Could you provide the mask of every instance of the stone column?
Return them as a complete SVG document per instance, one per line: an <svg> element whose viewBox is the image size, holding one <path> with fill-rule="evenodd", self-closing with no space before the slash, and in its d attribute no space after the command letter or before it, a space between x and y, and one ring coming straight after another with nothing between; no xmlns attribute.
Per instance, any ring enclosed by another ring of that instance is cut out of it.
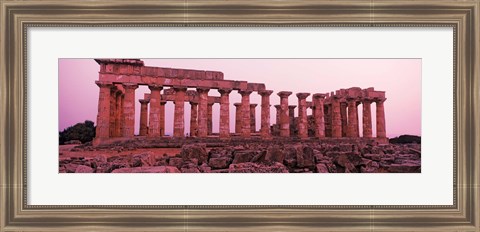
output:
<svg viewBox="0 0 480 232"><path fill-rule="evenodd" d="M229 111L229 95L232 90L230 89L217 89L220 94L220 112L219 133L219 137L222 138L229 138L230 136L230 123L229 118L230 120Z"/></svg>
<svg viewBox="0 0 480 232"><path fill-rule="evenodd" d="M119 91L116 96L116 103L115 126L115 137L120 137L122 134L122 127L123 109L123 100L124 94Z"/></svg>
<svg viewBox="0 0 480 232"><path fill-rule="evenodd" d="M256 108L257 104L250 104L250 127L251 133L255 133L256 131Z"/></svg>
<svg viewBox="0 0 480 232"><path fill-rule="evenodd" d="M340 104L340 99L336 96L332 96L332 126L331 124L332 130L332 137L336 138L340 138L342 135L341 121Z"/></svg>
<svg viewBox="0 0 480 232"><path fill-rule="evenodd" d="M386 125L385 120L384 105L384 101L387 99L380 99L376 100L376 124L377 138L382 138L382 139L386 138Z"/></svg>
<svg viewBox="0 0 480 232"><path fill-rule="evenodd" d="M141 105L140 114L140 129L139 134L140 136L144 136L147 135L148 126L148 106L149 100L147 99L140 99L139 101Z"/></svg>
<svg viewBox="0 0 480 232"><path fill-rule="evenodd" d="M309 93L297 93L296 95L298 99L298 108L299 106L298 113L298 126L297 124L298 132L298 136L303 139L308 138L308 130L307 111L307 107L306 98L311 94Z"/></svg>
<svg viewBox="0 0 480 232"><path fill-rule="evenodd" d="M314 104L314 108L315 128L315 133L316 137L320 138L324 138L325 136L325 129L324 108L324 100L325 94L314 94L313 96L313 100L312 104Z"/></svg>
<svg viewBox="0 0 480 232"><path fill-rule="evenodd" d="M160 126L160 136L164 136L165 134L165 105L167 102L165 100L161 100L160 103L160 118L159 122Z"/></svg>
<svg viewBox="0 0 480 232"><path fill-rule="evenodd" d="M341 102L340 105L341 120L342 124L342 137L347 137L348 125L347 107L347 103L343 102Z"/></svg>
<svg viewBox="0 0 480 232"><path fill-rule="evenodd" d="M347 98L348 108L348 125L347 136L350 137L358 137L356 136L356 132L358 129L358 117L357 112L356 99L354 98Z"/></svg>
<svg viewBox="0 0 480 232"><path fill-rule="evenodd" d="M280 125L281 119L281 105L274 105L274 106L276 109L276 124Z"/></svg>
<svg viewBox="0 0 480 232"><path fill-rule="evenodd" d="M213 115L213 104L215 103L208 103L207 106L207 120L208 118L207 123L207 135L211 135L212 133L212 129L213 131L212 127Z"/></svg>
<svg viewBox="0 0 480 232"><path fill-rule="evenodd" d="M270 129L270 95L274 92L271 90L263 90L258 92L261 96L261 127L260 131L262 138L266 138L271 136Z"/></svg>
<svg viewBox="0 0 480 232"><path fill-rule="evenodd" d="M363 109L363 113L362 117L363 119L363 137L368 138L372 138L372 127L371 108L371 102L373 102L369 99L363 99L362 102Z"/></svg>
<svg viewBox="0 0 480 232"><path fill-rule="evenodd" d="M134 136L135 114L135 91L138 87L138 85L137 84L129 83L124 83L123 86L125 90L125 95L123 107L123 112L124 116L123 118L124 124L123 133L123 137L132 137Z"/></svg>
<svg viewBox="0 0 480 232"><path fill-rule="evenodd" d="M197 91L199 95L198 116L198 136L201 137L207 137L208 133L207 132L208 126L207 128L207 124L208 118L207 120L208 115L207 111L208 105L208 93L210 89L206 88L197 88Z"/></svg>
<svg viewBox="0 0 480 232"><path fill-rule="evenodd" d="M291 92L286 91L282 91L276 94L280 97L281 114L280 117L280 136L283 137L289 137L290 135L290 122L288 106L288 97L293 93Z"/></svg>
<svg viewBox="0 0 480 232"><path fill-rule="evenodd" d="M198 123L197 119L198 115L198 104L194 102L190 102L191 108L190 126L190 135L191 137L195 137L197 136L198 128Z"/></svg>
<svg viewBox="0 0 480 232"><path fill-rule="evenodd" d="M250 100L249 96L253 92L249 90L242 90L238 92L242 95L241 101L242 107L241 105L242 111L242 131L242 137L250 137L251 133L250 118Z"/></svg>
<svg viewBox="0 0 480 232"><path fill-rule="evenodd" d="M297 126L294 122L295 117L293 116L296 114L294 114L296 106L294 105L289 105L289 115L290 131L290 136L296 135L295 134L297 127Z"/></svg>
<svg viewBox="0 0 480 232"><path fill-rule="evenodd" d="M162 86L154 85L150 85L149 88L151 92L150 95L150 110L149 115L150 113L148 131L148 136L156 137L161 136L160 129L161 126L160 121L161 116L160 112L160 108L161 96L160 92L163 88Z"/></svg>
<svg viewBox="0 0 480 232"><path fill-rule="evenodd" d="M179 138L185 137L184 136L185 131L184 124L184 111L185 93L187 89L186 87L180 86L175 86L174 88L175 94L175 98L174 105L175 103L174 112L174 131L173 136Z"/></svg>
<svg viewBox="0 0 480 232"><path fill-rule="evenodd" d="M110 121L109 130L109 137L115 137L115 128L116 110L116 96L117 90L116 86L114 86L109 90L111 90L110 97L110 116L109 123Z"/></svg>
<svg viewBox="0 0 480 232"><path fill-rule="evenodd" d="M108 82L99 81L95 81L99 88L100 88L99 92L98 111L97 116L96 137L101 139L105 138L109 138L110 126L110 106L111 98L110 94L111 94L112 83Z"/></svg>
<svg viewBox="0 0 480 232"><path fill-rule="evenodd" d="M236 112L235 117L236 115L235 122L235 133L239 134L241 133L242 123L242 107L241 109L242 104L240 103L234 103L234 105L236 108Z"/></svg>

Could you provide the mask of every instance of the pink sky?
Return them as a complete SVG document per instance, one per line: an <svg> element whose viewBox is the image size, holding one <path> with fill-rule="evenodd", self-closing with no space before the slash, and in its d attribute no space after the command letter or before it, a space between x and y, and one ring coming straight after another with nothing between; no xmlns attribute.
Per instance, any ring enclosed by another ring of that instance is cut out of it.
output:
<svg viewBox="0 0 480 232"><path fill-rule="evenodd" d="M223 71L225 80L240 80L249 82L264 83L267 89L275 91L270 97L271 105L271 124L275 123L275 109L272 105L279 104L280 99L276 93L283 91L292 91L293 93L289 98L289 105L297 105L298 101L295 93L301 92L316 93L326 93L343 88L358 87L364 88L373 87L377 90L386 91L385 111L387 136L392 137L404 134L421 135L421 59L142 59L146 66L166 67L218 71ZM96 121L99 89L95 83L98 78L99 65L92 59L59 59L59 130L87 120ZM135 133L138 135L140 104L137 100L143 98L143 94L150 92L147 86L140 86L136 91L136 118ZM230 130L234 131L235 108L232 103L240 102L240 96L236 90L230 94ZM166 106L166 134L173 134L173 103L169 102ZM260 96L255 92L251 94L251 103L257 103L256 120L257 131L260 127ZM213 133L218 132L219 110L219 104L213 104ZM185 102L185 133L189 132L190 105ZM210 90L209 96L220 96L216 90ZM372 117L375 118L375 104L372 104ZM361 129L361 107L359 107L359 117ZM373 118L373 130L375 136L375 122ZM311 102L311 95L306 99Z"/></svg>

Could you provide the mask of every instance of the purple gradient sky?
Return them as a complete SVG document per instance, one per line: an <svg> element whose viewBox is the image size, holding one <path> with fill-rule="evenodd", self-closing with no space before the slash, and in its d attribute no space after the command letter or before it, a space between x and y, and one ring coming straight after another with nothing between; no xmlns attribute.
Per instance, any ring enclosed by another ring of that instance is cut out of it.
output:
<svg viewBox="0 0 480 232"><path fill-rule="evenodd" d="M387 137L393 137L403 134L421 135L421 59L142 59L147 66L167 67L219 71L223 72L225 80L242 80L250 82L265 83L267 88L274 91L271 97L271 123L275 123L275 109L272 105L279 104L279 98L276 93L282 91L290 91L294 93L289 98L289 105L297 105L297 98L294 94L299 92L320 93L326 93L343 88L356 87L366 88L373 87L377 90L386 91L387 100L385 106ZM98 79L99 65L92 59L59 59L59 130L86 120L96 121L99 89L94 82ZM148 86L140 86L136 91L136 116L135 133L138 133L140 104L137 100L143 98L143 94L149 92ZM240 102L240 96L235 90L230 95L230 130L234 131L235 108L232 103ZM166 106L166 134L173 134L173 103L169 102ZM260 127L260 96L254 92L251 96L251 103L257 103L257 131ZM213 109L213 133L218 132L219 110L219 104L214 104ZM189 133L189 125L190 105L185 102L185 132ZM216 90L210 90L209 96L220 96ZM372 104L372 115L375 119L375 105ZM375 136L375 120L373 118L373 130ZM362 117L360 116L360 129L362 122ZM311 95L306 99L311 102ZM361 115L361 106L358 113ZM311 110L306 111L310 114Z"/></svg>

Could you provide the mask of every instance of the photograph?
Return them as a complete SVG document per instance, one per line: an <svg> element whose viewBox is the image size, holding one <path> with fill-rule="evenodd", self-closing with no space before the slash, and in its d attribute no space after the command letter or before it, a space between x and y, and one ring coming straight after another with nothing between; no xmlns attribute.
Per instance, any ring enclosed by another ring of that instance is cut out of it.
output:
<svg viewBox="0 0 480 232"><path fill-rule="evenodd" d="M422 59L415 58L361 59L200 59L60 58L58 62L59 130L59 173L313 173L421 173L421 157Z"/></svg>

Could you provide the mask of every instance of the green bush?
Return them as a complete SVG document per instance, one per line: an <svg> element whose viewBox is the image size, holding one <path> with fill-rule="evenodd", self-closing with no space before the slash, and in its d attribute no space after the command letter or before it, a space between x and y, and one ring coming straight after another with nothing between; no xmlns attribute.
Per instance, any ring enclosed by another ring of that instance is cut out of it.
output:
<svg viewBox="0 0 480 232"><path fill-rule="evenodd" d="M73 140L78 140L84 143L92 141L95 136L95 127L93 122L88 120L87 120L83 123L78 123L63 130L63 131L59 132L59 144L61 145L65 144L65 142Z"/></svg>

